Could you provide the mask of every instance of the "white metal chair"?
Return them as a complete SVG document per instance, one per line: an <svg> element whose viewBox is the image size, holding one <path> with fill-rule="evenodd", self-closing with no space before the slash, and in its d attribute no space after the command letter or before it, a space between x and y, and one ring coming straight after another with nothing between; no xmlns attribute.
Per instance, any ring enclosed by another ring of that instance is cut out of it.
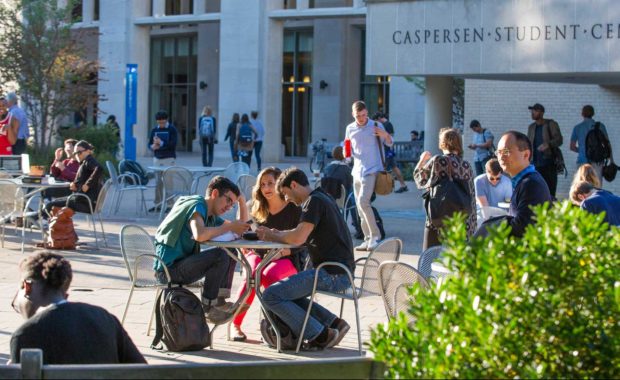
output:
<svg viewBox="0 0 620 380"><path fill-rule="evenodd" d="M433 274L431 265L434 261L438 259L445 248L440 245L431 247L424 251L420 256L418 262L418 272L420 273L427 279L434 277Z"/></svg>
<svg viewBox="0 0 620 380"><path fill-rule="evenodd" d="M316 268L311 296L310 295L310 300L303 324L299 336L297 344L296 353L299 353L300 348L303 341L303 337L310 314L316 293L318 293L342 299L340 316L342 317L342 305L344 304L344 300L352 300L354 303L356 319L358 346L360 356L363 356L360 320L359 316L358 293L356 289L353 277L349 269L343 264L335 262L324 262ZM339 267L344 270L349 280L350 286L341 292L330 292L317 290L318 274L320 269L321 269L327 266Z"/></svg>
<svg viewBox="0 0 620 380"><path fill-rule="evenodd" d="M138 214L147 213L147 209L144 195L144 191L148 188L139 184L139 178L133 173L118 174L114 166L111 161L106 161L106 166L109 172L112 181L111 186L114 190L112 200L112 205L108 214L111 214L112 208L115 213L118 212L121 202L123 194L128 191L137 191L138 202L136 204L136 210Z"/></svg>
<svg viewBox="0 0 620 380"><path fill-rule="evenodd" d="M256 183L257 179L255 176L248 174L241 174L237 180L236 183L240 190L243 194L246 199L251 199L252 195L251 193L252 189Z"/></svg>
<svg viewBox="0 0 620 380"><path fill-rule="evenodd" d="M69 206L70 199L83 197L88 201L88 204L90 209L90 213L86 213L90 215L90 219L92 223L93 231L95 239L96 247L99 248L99 245L97 235L97 231L95 218L99 219L99 223L101 228L101 233L103 238L104 244L107 248L107 241L105 235L104 226L102 220L102 213L104 206L105 201L109 190L112 185L112 180L108 179L104 184L101 189L98 196L94 208L89 197L82 193L73 193L68 197L66 202L66 206ZM73 210L77 213L79 211Z"/></svg>
<svg viewBox="0 0 620 380"><path fill-rule="evenodd" d="M5 225L9 223L17 208L19 193L20 189L15 183L8 179L0 179L0 193L3 195L0 198L0 223L2 228L1 239L1 244L4 249Z"/></svg>
<svg viewBox="0 0 620 380"><path fill-rule="evenodd" d="M236 162L229 164L223 174L223 176L229 179L236 184L241 175L250 173L250 168L246 163L242 162Z"/></svg>
<svg viewBox="0 0 620 380"><path fill-rule="evenodd" d="M408 312L410 298L407 288L415 283L420 283L422 287L426 288L430 287L423 275L410 265L401 262L393 261L386 261L380 264L378 275L380 286L381 294L388 319L391 319L397 316L399 312L409 313Z"/></svg>
<svg viewBox="0 0 620 380"><path fill-rule="evenodd" d="M191 172L185 168L178 166L168 168L164 171L161 178L163 185L163 199L161 203L160 220L163 219L167 206L168 201L172 200L181 196L190 195L192 194L193 176Z"/></svg>
<svg viewBox="0 0 620 380"><path fill-rule="evenodd" d="M387 238L382 241L370 252L368 256L357 259L356 263L363 263L361 278L359 277L360 283L357 289L358 297L361 297L365 295L380 295L380 291L381 287L378 278L378 273L380 264L386 261L398 261L402 250L403 244L401 240L397 238Z"/></svg>

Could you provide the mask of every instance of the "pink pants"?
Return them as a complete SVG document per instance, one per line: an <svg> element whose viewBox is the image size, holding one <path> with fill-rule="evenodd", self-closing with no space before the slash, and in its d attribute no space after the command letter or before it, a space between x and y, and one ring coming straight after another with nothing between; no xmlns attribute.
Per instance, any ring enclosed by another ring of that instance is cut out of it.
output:
<svg viewBox="0 0 620 380"><path fill-rule="evenodd" d="M276 282L286 278L297 273L297 270L289 259L283 258L272 262L264 268L261 277L261 285L264 289ZM261 257L253 252L249 252L245 256L252 269L252 277L255 277L255 272L258 266L262 261ZM248 310L237 315L233 321L234 326L240 326ZM255 291L253 288L246 300L246 304L251 305L255 296ZM245 280L244 280L241 285L238 292L237 298L241 297L246 288L247 284Z"/></svg>

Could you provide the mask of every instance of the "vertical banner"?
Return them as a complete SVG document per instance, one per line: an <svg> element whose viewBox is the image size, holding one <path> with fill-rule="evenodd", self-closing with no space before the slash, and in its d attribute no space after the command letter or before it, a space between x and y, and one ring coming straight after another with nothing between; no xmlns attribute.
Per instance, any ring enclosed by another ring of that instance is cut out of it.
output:
<svg viewBox="0 0 620 380"><path fill-rule="evenodd" d="M125 85L125 145L124 143L125 148L124 155L125 159L136 160L136 140L133 134L133 130L137 120L137 88L138 66L137 64L127 64L126 70Z"/></svg>

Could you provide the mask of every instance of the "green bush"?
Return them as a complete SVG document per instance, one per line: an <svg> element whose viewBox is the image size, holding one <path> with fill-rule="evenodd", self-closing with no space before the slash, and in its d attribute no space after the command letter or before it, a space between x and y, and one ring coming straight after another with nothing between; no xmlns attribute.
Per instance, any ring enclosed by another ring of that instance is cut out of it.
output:
<svg viewBox="0 0 620 380"><path fill-rule="evenodd" d="M552 206L536 206L537 223L528 227L522 240L510 237L510 228L504 223L490 233L488 238L466 242L464 222L456 218L450 221L445 237L447 248L443 261L458 273L427 292L416 286L410 290L413 300L409 311L416 317L415 325L408 327L405 317L378 326L372 333L370 345L376 359L386 362L389 378L541 378L545 377L580 378L620 378L620 229L603 224L601 215L591 215L565 202Z"/></svg>

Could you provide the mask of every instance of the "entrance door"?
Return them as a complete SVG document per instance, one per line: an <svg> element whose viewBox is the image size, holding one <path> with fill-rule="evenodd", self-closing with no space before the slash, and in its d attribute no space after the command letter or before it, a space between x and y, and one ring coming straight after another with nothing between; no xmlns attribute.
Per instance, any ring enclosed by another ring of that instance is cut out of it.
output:
<svg viewBox="0 0 620 380"><path fill-rule="evenodd" d="M192 151L192 142L195 137L197 115L196 114L196 36L173 37L156 38L152 39L151 59L151 106L150 115L154 115L159 110L164 110L168 112L170 122L177 128L178 134L177 151Z"/></svg>

